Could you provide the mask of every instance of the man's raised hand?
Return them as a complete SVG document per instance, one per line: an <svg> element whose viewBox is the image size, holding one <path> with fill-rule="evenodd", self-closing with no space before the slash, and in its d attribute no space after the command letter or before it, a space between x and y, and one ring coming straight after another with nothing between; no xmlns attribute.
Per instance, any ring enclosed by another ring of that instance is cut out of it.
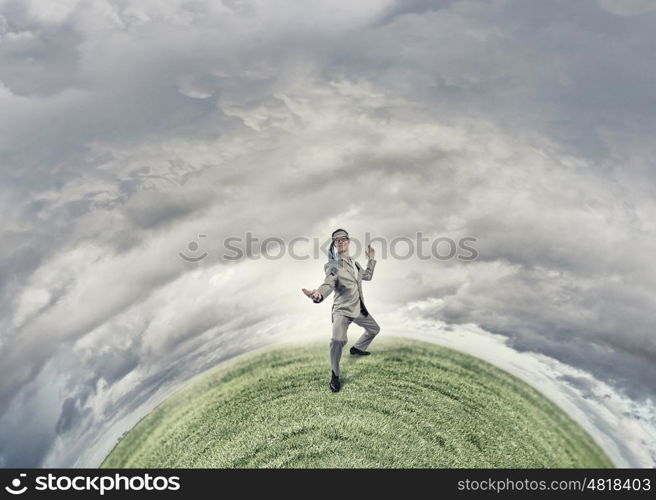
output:
<svg viewBox="0 0 656 500"><path fill-rule="evenodd" d="M371 245L370 243L367 248L366 255L368 258L369 259L374 259L375 255L375 251Z"/></svg>

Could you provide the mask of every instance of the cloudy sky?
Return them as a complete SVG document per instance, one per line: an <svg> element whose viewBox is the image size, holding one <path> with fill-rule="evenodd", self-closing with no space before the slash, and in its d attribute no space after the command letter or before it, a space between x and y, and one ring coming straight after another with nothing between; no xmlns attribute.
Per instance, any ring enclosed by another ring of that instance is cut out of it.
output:
<svg viewBox="0 0 656 500"><path fill-rule="evenodd" d="M365 0L359 1L205 0L0 0L0 467L97 466L124 431L189 378L240 352L290 340L330 340L330 304L314 305L299 291L322 283L324 257L299 244L296 259L284 251L292 237L324 240L339 226L362 240L366 232L377 238L475 238L476 260L383 256L383 240L373 244L379 254L374 280L363 285L367 304L386 335L413 335L471 352L516 374L548 395L583 424L619 466L656 467L656 268L650 258L656 254L656 4L651 0ZM237 262L226 257L224 239L246 235L283 240L281 258L266 258L258 244Z"/></svg>

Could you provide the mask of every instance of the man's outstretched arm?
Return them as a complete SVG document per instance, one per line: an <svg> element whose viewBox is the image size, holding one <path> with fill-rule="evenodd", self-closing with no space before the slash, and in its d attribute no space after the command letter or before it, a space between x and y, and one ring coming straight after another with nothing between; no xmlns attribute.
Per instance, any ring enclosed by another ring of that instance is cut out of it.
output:
<svg viewBox="0 0 656 500"><path fill-rule="evenodd" d="M336 275L335 270L331 268L329 263L325 263L325 268L326 276L324 281L319 288L311 291L304 289L302 289L305 294L309 297L316 303L322 302L325 298L329 296L331 292L335 289L337 276Z"/></svg>

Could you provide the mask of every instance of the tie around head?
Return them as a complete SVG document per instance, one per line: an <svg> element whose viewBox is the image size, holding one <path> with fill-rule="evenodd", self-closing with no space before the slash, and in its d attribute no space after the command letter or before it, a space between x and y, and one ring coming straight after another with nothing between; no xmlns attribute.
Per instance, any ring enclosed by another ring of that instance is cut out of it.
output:
<svg viewBox="0 0 656 500"><path fill-rule="evenodd" d="M332 234L332 239L335 240L342 237L349 238L348 233L346 230L342 229L336 229Z"/></svg>

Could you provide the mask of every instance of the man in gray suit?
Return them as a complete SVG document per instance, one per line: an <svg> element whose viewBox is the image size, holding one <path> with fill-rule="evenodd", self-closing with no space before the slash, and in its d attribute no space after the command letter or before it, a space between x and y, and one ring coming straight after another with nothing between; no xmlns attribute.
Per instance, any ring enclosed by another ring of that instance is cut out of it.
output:
<svg viewBox="0 0 656 500"><path fill-rule="evenodd" d="M333 332L330 346L330 353L332 365L332 376L329 386L333 392L338 392L342 386L339 379L340 371L340 361L343 348L347 341L347 329L352 321L366 330L350 350L350 354L360 356L369 355L366 349L381 329L368 311L364 303L361 285L362 280L368 281L372 279L376 262L374 249L369 244L366 253L368 260L367 267L363 270L357 262L349 256L349 237L347 231L343 229L338 229L332 233L332 241L329 253L329 260L324 267L326 278L319 288L311 291L302 288L303 293L317 303L322 302L331 292L335 291L335 297L332 309Z"/></svg>

